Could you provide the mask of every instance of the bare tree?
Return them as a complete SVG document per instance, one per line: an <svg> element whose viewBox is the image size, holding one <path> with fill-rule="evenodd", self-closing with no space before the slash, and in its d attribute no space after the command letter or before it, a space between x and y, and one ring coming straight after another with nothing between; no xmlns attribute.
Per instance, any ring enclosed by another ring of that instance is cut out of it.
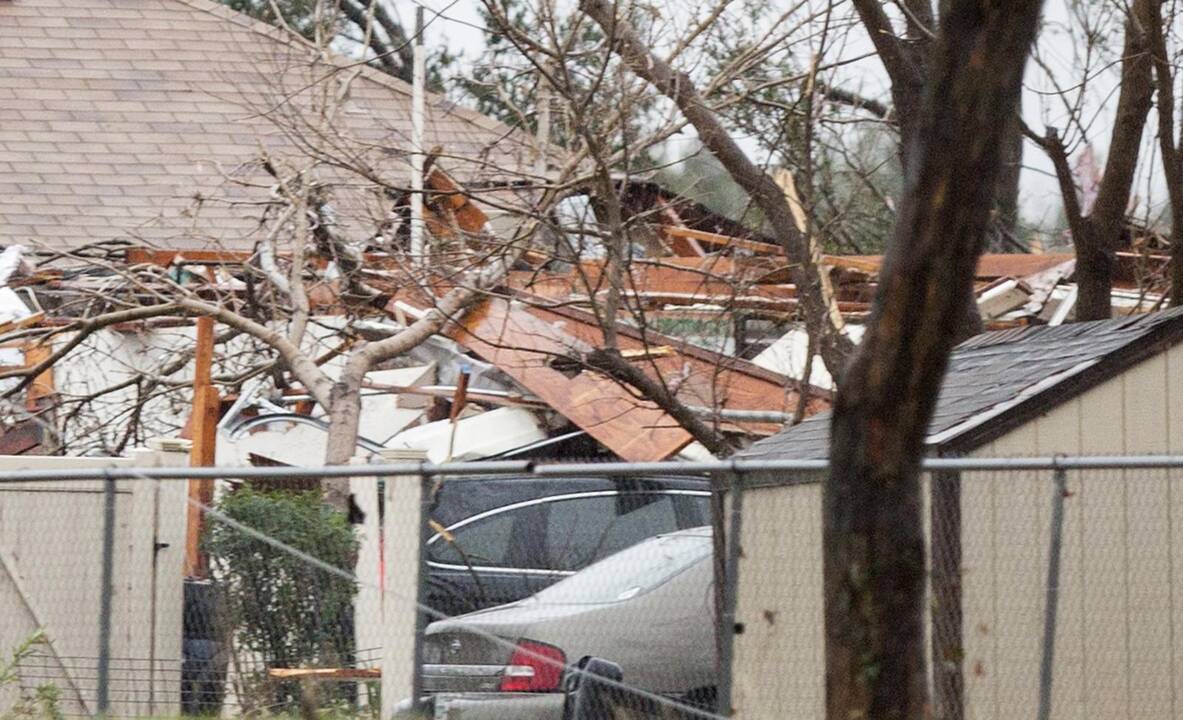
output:
<svg viewBox="0 0 1183 720"><path fill-rule="evenodd" d="M1161 26L1161 3L1156 0L1134 0L1126 12L1116 115L1111 130L1107 160L1091 210L1082 207L1062 131L1049 127L1042 136L1027 128L1024 133L1048 154L1055 170L1076 255L1075 279L1079 289L1075 313L1077 321L1110 318L1115 254L1128 228L1126 223L1145 125L1152 105L1154 83L1153 28ZM1169 96L1160 96L1160 112L1171 113ZM1077 115L1070 121L1077 127L1083 126ZM1165 129L1167 137L1173 130Z"/></svg>
<svg viewBox="0 0 1183 720"><path fill-rule="evenodd" d="M925 568L919 472L925 436L957 329L957 317L972 283L976 261L989 221L995 183L1003 163L1002 139L1019 96L1023 72L1035 34L1041 3L1034 1L951 0L945 9L928 61L921 101L917 104L907 187L885 263L868 332L837 396L831 427L831 468L823 498L827 718L928 718L923 622Z"/></svg>
<svg viewBox="0 0 1183 720"><path fill-rule="evenodd" d="M874 46L889 79L893 106L890 116L899 126L901 155L906 169L910 165L923 89L928 76L931 50L935 42L938 18L944 9L943 4L927 0L905 0L896 4L900 10L896 18L889 14L887 4L874 0L854 0L853 5ZM1023 248L1015 239L1018 217L1019 176L1022 164L1022 136L1018 109L1012 117L1007 119L1007 131L1003 137L1005 151L1004 164L996 186L991 245L999 249Z"/></svg>
<svg viewBox="0 0 1183 720"><path fill-rule="evenodd" d="M793 265L805 322L827 367L836 378L840 375L854 345L841 333L841 316L820 262L820 248L802 233L784 190L771 176L748 157L698 91L689 74L678 71L653 51L615 4L606 0L581 0L580 8L597 23L608 38L612 49L632 72L652 84L657 91L676 104L686 119L695 129L704 145L719 161L737 184L745 190L767 218L777 238Z"/></svg>
<svg viewBox="0 0 1183 720"><path fill-rule="evenodd" d="M703 397L687 399L687 377L661 366L657 335L646 311L654 305L636 283L641 263L632 247L646 232L648 217L622 215L615 172L685 123L674 116L639 130L635 120L652 106L653 90L619 65L605 47L596 61L579 68L553 59L579 57L585 48L571 46L588 27L584 25L556 28L539 52L539 38L514 36L538 62L537 76L549 86L556 134L571 141L551 154L543 136L534 151L543 161L522 169L502 161L495 146L469 156L446 146L433 152L428 174L454 166L496 167L507 177L471 188L456 184L430 190L428 225L436 235L429 261L409 255L405 240L406 169L382 165L408 151L375 132L360 131L343 110L360 91L357 65L325 61L313 42L307 68L288 58L293 78L272 77L270 96L259 98L251 113L266 117L291 144L286 150L270 148L242 167L226 171L226 197L242 197L235 189L260 191L255 250L208 263L194 280L182 262L168 272L155 265L130 267L115 260L71 258L111 277L111 285L79 299L70 311L77 320L30 337L57 343L52 357L32 367L0 374L21 381L7 392L13 398L39 374L82 348L102 330L122 323L182 316L212 316L226 330L218 357L227 366L231 336L242 361L214 379L234 393L249 380L270 375L276 384L300 385L328 417L327 463L345 462L355 454L362 385L367 371L381 367L461 318L471 305L492 296L542 308L576 305L590 311L604 341L571 342L558 359L609 377L630 389L636 404L654 403L712 452L725 455L734 448L720 413L729 361L721 355ZM175 376L189 363L183 350L140 381L125 380L78 394L67 414L77 426L85 406L133 388L140 398L119 416L133 418L118 447L133 437L147 406L162 395L180 396L188 382ZM567 268L574 281L571 295L557 299L531 297L506 275L518 259L536 275ZM457 227L446 208L456 203L477 203L502 215L498 229ZM362 326L371 318L391 319L390 300L411 297L427 311L390 332ZM564 219L561 203L590 196L598 211L594 221ZM335 346L309 340L319 312L336 315ZM727 296L742 296L744 279L725 277L703 266L703 278ZM199 198L192 211L195 236L202 233L203 210L223 201L213 195ZM630 328L642 349L627 352L618 328ZM529 144L530 137L506 129L505 144ZM361 197L372 215L344 214ZM299 92L312 96L311 105L290 102ZM329 492L335 503L344 502L343 486ZM605 250L603 258L585 252L587 243ZM490 343L513 346L514 338L492 337ZM723 308L720 322L730 324L730 308ZM325 367L330 359L342 364L339 371ZM537 110L522 107L523 118Z"/></svg>
<svg viewBox="0 0 1183 720"><path fill-rule="evenodd" d="M1183 303L1183 123L1176 131L1175 96L1176 64L1168 46L1167 29L1173 26L1176 16L1173 10L1165 19L1162 14L1166 8L1165 3L1151 3L1146 13L1148 24L1146 29L1154 65L1154 75L1157 98L1158 140L1164 178L1167 186L1168 204L1171 217L1170 303L1173 307Z"/></svg>

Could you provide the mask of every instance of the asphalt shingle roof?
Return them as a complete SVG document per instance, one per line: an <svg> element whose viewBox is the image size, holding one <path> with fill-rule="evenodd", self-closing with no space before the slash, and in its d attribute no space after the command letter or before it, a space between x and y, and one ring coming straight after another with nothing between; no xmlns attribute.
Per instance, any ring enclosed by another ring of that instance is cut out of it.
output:
<svg viewBox="0 0 1183 720"><path fill-rule="evenodd" d="M288 128L315 117L307 112L322 89L349 96L329 135L316 143L339 154L345 145L380 172L395 172L400 185L410 136L410 87L369 68L330 58L312 66L308 48L278 31L209 0L0 0L0 228L0 244L22 243L63 249L111 239L135 238L170 247L250 246L265 191L229 187L223 174L265 176L242 166L257 156L260 144L276 154L294 154L295 142L273 120ZM465 182L512 172L532 164L525 141L500 123L429 94L425 147L443 146L443 166ZM374 198L358 197L341 214L379 212ZM312 138L314 130L304 126L299 133ZM201 197L197 220L192 215Z"/></svg>
<svg viewBox="0 0 1183 720"><path fill-rule="evenodd" d="M1183 338L1183 307L1166 311L1111 320L1024 328L986 333L967 340L954 350L929 429L928 446L935 448L958 442L985 441L991 428L1013 427L1032 411L1044 411L1136 363L1155 351ZM749 459L823 459L828 456L830 412L824 412L776 435L757 442L737 456Z"/></svg>

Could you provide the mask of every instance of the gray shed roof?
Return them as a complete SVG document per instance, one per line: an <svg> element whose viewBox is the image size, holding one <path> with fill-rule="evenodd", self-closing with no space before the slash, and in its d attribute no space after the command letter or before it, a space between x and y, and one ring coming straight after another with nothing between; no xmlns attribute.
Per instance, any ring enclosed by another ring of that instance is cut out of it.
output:
<svg viewBox="0 0 1183 720"><path fill-rule="evenodd" d="M968 451L995 438L1183 339L1183 307L1166 311L1111 320L1069 324L1053 327L1041 326L986 333L967 340L954 350L929 430L928 447L933 451L949 450ZM736 456L748 459L823 459L828 456L830 413L825 411L796 426L758 442Z"/></svg>

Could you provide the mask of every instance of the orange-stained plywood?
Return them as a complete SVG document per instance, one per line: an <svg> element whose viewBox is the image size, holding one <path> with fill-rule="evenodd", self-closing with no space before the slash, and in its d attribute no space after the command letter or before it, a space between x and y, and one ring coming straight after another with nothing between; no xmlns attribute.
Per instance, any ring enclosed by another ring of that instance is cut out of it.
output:
<svg viewBox="0 0 1183 720"><path fill-rule="evenodd" d="M663 411L651 403L637 398L611 379L591 372L581 372L570 378L549 366L552 358L587 351L587 346L553 325L502 299L488 299L471 311L462 323L449 329L450 336L509 375L561 414L625 460L634 461L658 461L670 457L691 442L691 436Z"/></svg>
<svg viewBox="0 0 1183 720"><path fill-rule="evenodd" d="M666 414L610 379L588 370L570 377L549 366L555 356L578 356L603 342L602 331L588 314L568 308L557 310L528 305L512 306L503 299L491 299L474 309L460 325L448 330L451 337L499 368L625 460L665 460L689 442L691 437ZM635 330L622 327L619 339L621 350L632 352L661 347L661 353L641 353L634 363L652 377L660 377L682 402L691 405L742 410L793 412L798 396L789 379L739 359L722 356L652 332L643 340ZM777 423L723 422L723 428L769 435L782 429ZM819 390L806 406L809 415L829 406L828 394Z"/></svg>
<svg viewBox="0 0 1183 720"><path fill-rule="evenodd" d="M720 355L657 333L647 333L643 341L635 329L620 327L619 342L622 349L635 349L660 345L673 346L677 352L637 362L651 376L660 375L679 400L686 404L730 409L793 412L797 403L795 384L783 375L761 368L741 359ZM529 307L528 312L549 324L561 323L564 330L589 347L602 344L602 332L585 312L568 308L560 310ZM770 434L781 430L779 426L766 423L725 423L756 434ZM813 393L807 406L807 416L829 407L829 393L819 390Z"/></svg>
<svg viewBox="0 0 1183 720"><path fill-rule="evenodd" d="M53 368L51 366L36 376L28 388L26 396L27 409L31 411L39 409L43 406L43 401L53 397L56 393ZM25 367L30 368L35 367L49 359L53 351L52 345L45 343L32 343L25 346L23 351Z"/></svg>
<svg viewBox="0 0 1183 720"><path fill-rule="evenodd" d="M426 186L444 195L438 199L438 204L447 207L454 216L457 224L464 232L475 233L484 230L488 219L486 214L466 195L464 189L445 173L436 167L428 174Z"/></svg>

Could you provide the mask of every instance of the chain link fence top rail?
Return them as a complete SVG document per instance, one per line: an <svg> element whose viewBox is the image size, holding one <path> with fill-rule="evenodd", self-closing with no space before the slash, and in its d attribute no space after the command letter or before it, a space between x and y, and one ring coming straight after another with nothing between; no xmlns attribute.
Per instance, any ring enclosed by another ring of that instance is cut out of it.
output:
<svg viewBox="0 0 1183 720"><path fill-rule="evenodd" d="M490 483L497 477L551 485L571 478L628 479L628 491L569 492L458 522L430 523L422 532L421 559L421 589L410 600L424 616L418 683L440 717L552 718L679 717L822 717L824 709L820 520L820 490L825 462L727 461L703 463L583 464L479 463L441 467L418 463L324 468L92 468L9 472L0 481L0 611L9 620L0 631L0 715L137 716L334 712L378 717L391 557L384 557L378 516L387 513L377 478L429 477L428 494L449 481ZM1174 594L1181 457L938 459L926 463L924 512L930 570L928 631L934 716L945 718L1178 716L1180 642L1174 632L1183 604ZM215 504L202 507L209 578L181 580L186 484L193 477L223 480ZM321 502L314 477L349 476L370 520L354 525ZM701 478L699 487L659 483L672 475ZM711 528L724 528L738 543L717 542ZM517 705L487 705L511 697L525 700Z"/></svg>

